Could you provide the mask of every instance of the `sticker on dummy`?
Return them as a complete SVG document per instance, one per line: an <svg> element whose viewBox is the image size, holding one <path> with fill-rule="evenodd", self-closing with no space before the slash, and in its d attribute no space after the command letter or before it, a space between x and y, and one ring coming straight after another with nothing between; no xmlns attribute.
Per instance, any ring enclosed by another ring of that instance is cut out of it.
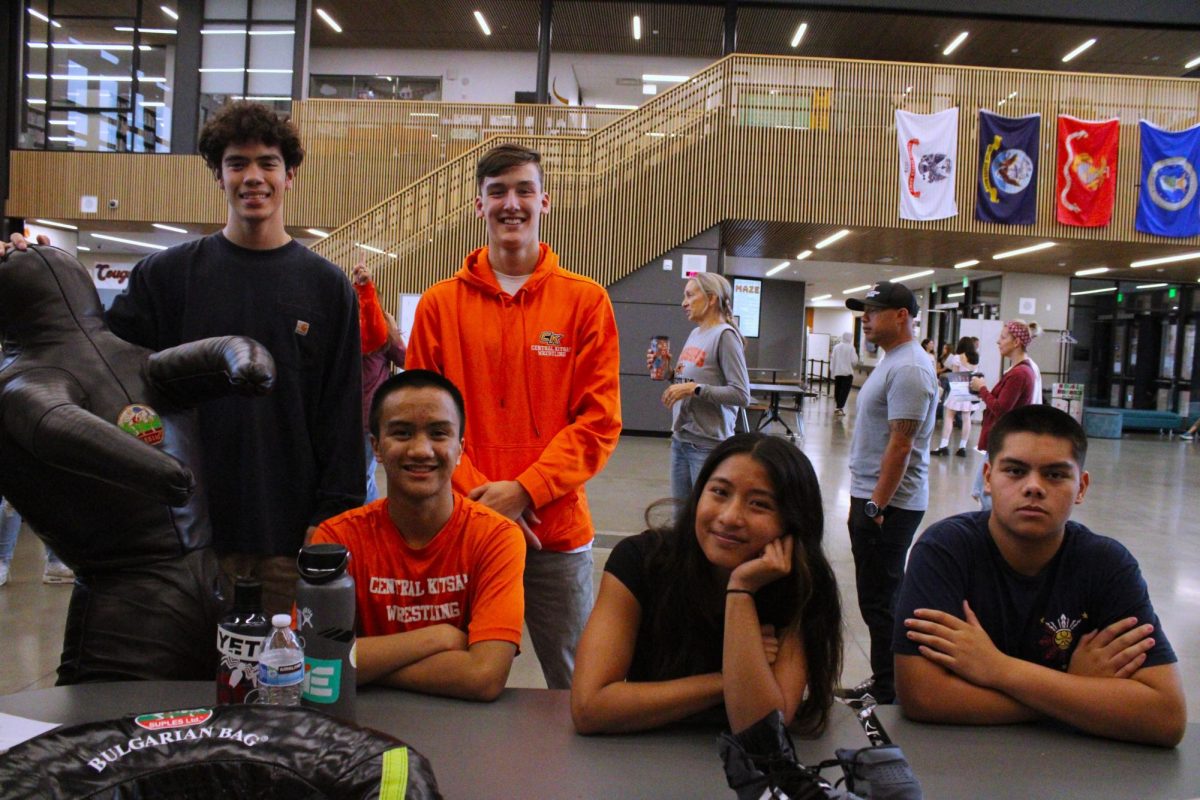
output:
<svg viewBox="0 0 1200 800"><path fill-rule="evenodd" d="M213 709L203 708L145 714L134 718L135 724L144 729L153 731L158 730L191 727L205 723L213 717Z"/></svg>
<svg viewBox="0 0 1200 800"><path fill-rule="evenodd" d="M531 350L540 356L549 357L565 358L571 353L571 347L561 344L566 334L550 331L542 331L538 337L537 343L531 345Z"/></svg>
<svg viewBox="0 0 1200 800"><path fill-rule="evenodd" d="M294 332L300 336L306 336L310 330L310 323L303 320L297 320L295 325Z"/></svg>
<svg viewBox="0 0 1200 800"><path fill-rule="evenodd" d="M154 446L161 446L165 434L162 419L154 409L144 404L132 404L125 407L120 413L117 420L118 427L145 443Z"/></svg>

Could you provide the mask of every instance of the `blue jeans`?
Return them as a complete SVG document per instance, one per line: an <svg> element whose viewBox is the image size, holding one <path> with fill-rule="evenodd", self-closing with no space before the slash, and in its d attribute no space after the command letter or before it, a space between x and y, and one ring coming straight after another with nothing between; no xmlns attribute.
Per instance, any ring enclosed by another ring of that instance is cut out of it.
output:
<svg viewBox="0 0 1200 800"><path fill-rule="evenodd" d="M7 501L0 501L0 552L0 563L7 564L11 562L21 524L21 518Z"/></svg>
<svg viewBox="0 0 1200 800"><path fill-rule="evenodd" d="M375 476L377 464L371 442L369 433L364 432L366 468L366 482L365 503L370 503L380 498Z"/></svg>
<svg viewBox="0 0 1200 800"><path fill-rule="evenodd" d="M716 445L703 447L671 437L671 483L672 497L679 503L685 503L690 496L693 486L706 459Z"/></svg>
<svg viewBox="0 0 1200 800"><path fill-rule="evenodd" d="M981 461L975 476L971 491L972 497L980 501L982 510L991 512L992 508L992 499L990 494L985 494L984 489L983 470L984 464L988 462L987 454L983 453L984 457Z"/></svg>
<svg viewBox="0 0 1200 800"><path fill-rule="evenodd" d="M11 563L12 558L22 523L22 519L9 502L0 499L0 563ZM43 544L48 563L60 564L62 560L48 547Z"/></svg>

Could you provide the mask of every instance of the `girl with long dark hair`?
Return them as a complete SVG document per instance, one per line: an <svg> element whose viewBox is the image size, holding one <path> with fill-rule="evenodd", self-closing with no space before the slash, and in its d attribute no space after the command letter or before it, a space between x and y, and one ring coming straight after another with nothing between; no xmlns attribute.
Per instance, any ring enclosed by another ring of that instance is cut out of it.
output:
<svg viewBox="0 0 1200 800"><path fill-rule="evenodd" d="M738 733L776 709L803 734L818 735L825 726L841 664L842 642L840 602L834 574L822 547L824 521L818 480L807 457L785 440L754 433L735 435L716 447L704 464L686 504L677 515L673 528L649 530L618 543L607 563L597 602L579 644L571 699L574 723L579 733L626 732L654 728L723 706L730 728Z"/></svg>

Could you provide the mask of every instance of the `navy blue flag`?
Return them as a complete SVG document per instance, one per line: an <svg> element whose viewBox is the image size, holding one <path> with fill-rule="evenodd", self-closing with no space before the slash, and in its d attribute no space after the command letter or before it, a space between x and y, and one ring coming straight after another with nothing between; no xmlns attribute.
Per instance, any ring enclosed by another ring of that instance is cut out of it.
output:
<svg viewBox="0 0 1200 800"><path fill-rule="evenodd" d="M1190 237L1200 234L1200 203L1197 199L1197 166L1200 162L1200 125L1178 132L1165 131L1142 119L1139 125L1141 140L1141 177L1135 226L1138 231L1165 237Z"/></svg>
<svg viewBox="0 0 1200 800"><path fill-rule="evenodd" d="M1006 224L1032 225L1036 220L1036 193L1039 150L1040 113L1016 118L1002 116L988 111L979 110L979 161L980 169L976 215L982 221Z"/></svg>

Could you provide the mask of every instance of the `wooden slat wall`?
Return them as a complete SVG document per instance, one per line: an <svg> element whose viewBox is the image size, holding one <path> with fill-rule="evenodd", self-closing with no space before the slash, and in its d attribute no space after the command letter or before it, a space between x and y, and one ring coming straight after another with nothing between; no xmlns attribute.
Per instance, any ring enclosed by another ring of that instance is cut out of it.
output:
<svg viewBox="0 0 1200 800"><path fill-rule="evenodd" d="M1133 230L1139 164L1138 118L1177 130L1200 121L1200 81L772 56L732 55L603 127L614 116L579 108L364 101L306 101L295 108L310 152L289 207L290 225L328 227L351 219L316 248L347 270L362 257L375 266L386 304L394 308L398 291L415 292L452 273L466 252L483 243L483 225L473 215L474 163L493 137L525 142L542 150L553 207L542 232L568 266L609 285L669 249L726 218L1121 242L1162 242ZM78 217L78 194L98 194L102 199L101 218L220 222L225 217L219 195L199 161L191 157L15 152L9 215ZM1042 146L1037 223L1032 226L1000 226L974 220L978 108L994 108L1013 91L1019 93L998 110L1015 115L1042 113ZM1122 124L1116 208L1111 226L1095 229L1060 226L1053 219L1055 119L1060 112L1091 119L1119 117ZM893 109L929 112L959 106L958 217L923 224L898 219L898 160ZM119 196L122 209L107 216L102 198ZM1198 236L1171 244L1200 245Z"/></svg>
<svg viewBox="0 0 1200 800"><path fill-rule="evenodd" d="M571 137L588 133L619 119L623 111L568 106L391 101L306 100L293 104L293 115L306 147L306 157L288 201L288 223L300 227L337 227L489 137L560 132ZM101 199L98 219L108 222L171 221L194 224L223 224L226 205L202 161L194 156L140 155L54 151L13 151L10 194L5 213L13 216L79 219L79 195L96 195ZM110 197L119 200L119 209L109 210L105 204Z"/></svg>
<svg viewBox="0 0 1200 800"><path fill-rule="evenodd" d="M1200 121L1200 82L1183 80L824 59L732 55L610 125L585 137L505 137L539 148L543 155L553 210L544 223L543 238L553 244L564 264L605 284L615 282L682 241L725 219L751 219L1125 242L1162 242L1133 230L1140 162L1137 120L1142 117L1176 130ZM483 243L484 227L472 213L474 164L487 143L471 148L322 241L316 249L346 268L362 258L374 266L386 304L392 306L399 292L418 292L455 271L465 253ZM1032 226L999 226L974 219L978 110L982 107L1017 116L1040 111L1042 154L1037 198L1038 222ZM1112 225L1090 230L1059 225L1054 218L1055 124L1059 112L1087 119L1121 118L1117 203ZM898 156L893 117L896 107L926 114L956 105L960 110L957 178L958 217L918 224L898 218ZM1200 243L1199 237L1173 244ZM358 245L384 250L380 255Z"/></svg>
<svg viewBox="0 0 1200 800"><path fill-rule="evenodd" d="M306 160L297 176L295 196L289 199L288 220L303 220L305 226L336 227L491 137L558 133L572 137L589 133L620 118L622 111L569 106L391 101L308 100L294 105L293 117L301 131L307 151Z"/></svg>

